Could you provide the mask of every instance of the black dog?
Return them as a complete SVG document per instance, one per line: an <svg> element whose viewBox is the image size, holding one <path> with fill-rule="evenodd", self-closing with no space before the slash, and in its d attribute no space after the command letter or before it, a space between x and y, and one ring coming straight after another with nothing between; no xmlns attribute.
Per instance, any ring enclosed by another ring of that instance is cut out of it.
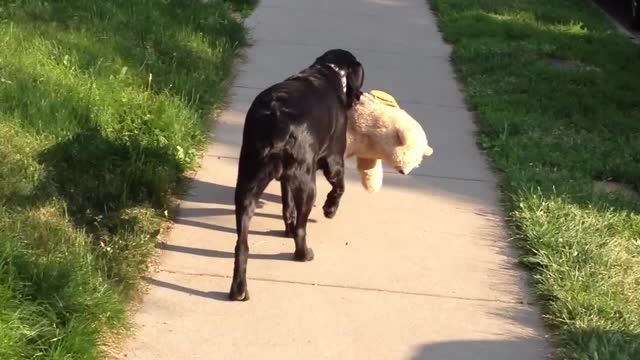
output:
<svg viewBox="0 0 640 360"><path fill-rule="evenodd" d="M235 195L235 207L237 238L233 279L229 296L230 300L249 300L246 278L246 270L248 254L248 231L256 203L269 183L275 179L280 181L285 231L288 237L293 237L295 242L294 260L309 261L313 259L313 250L306 245L306 225L316 197L316 170L321 169L332 187L323 206L324 217L331 218L336 214L344 189L344 157L346 142L347 111L359 100L364 79L364 68L350 51L333 48L316 59L312 65L298 74L270 87L258 94L250 106L245 119Z"/></svg>

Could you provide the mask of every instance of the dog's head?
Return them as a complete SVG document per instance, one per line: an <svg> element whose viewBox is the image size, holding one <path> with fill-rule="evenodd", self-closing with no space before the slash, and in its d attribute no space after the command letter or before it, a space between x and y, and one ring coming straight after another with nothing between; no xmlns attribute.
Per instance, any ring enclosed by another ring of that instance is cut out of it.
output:
<svg viewBox="0 0 640 360"><path fill-rule="evenodd" d="M315 60L314 65L329 65L336 68L340 71L344 72L346 80L346 100L347 108L351 108L355 102L359 101L362 94L362 88L364 80L364 69L362 65L351 52L341 49L333 49L326 52Z"/></svg>

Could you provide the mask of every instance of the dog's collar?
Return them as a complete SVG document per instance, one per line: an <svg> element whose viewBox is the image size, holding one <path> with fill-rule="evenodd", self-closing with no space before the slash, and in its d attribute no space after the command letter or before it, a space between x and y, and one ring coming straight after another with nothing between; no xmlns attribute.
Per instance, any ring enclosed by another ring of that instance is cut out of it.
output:
<svg viewBox="0 0 640 360"><path fill-rule="evenodd" d="M329 63L328 65L332 68L339 74L342 86L343 91L346 95L347 86L346 73L344 70L339 69L336 65L332 64Z"/></svg>

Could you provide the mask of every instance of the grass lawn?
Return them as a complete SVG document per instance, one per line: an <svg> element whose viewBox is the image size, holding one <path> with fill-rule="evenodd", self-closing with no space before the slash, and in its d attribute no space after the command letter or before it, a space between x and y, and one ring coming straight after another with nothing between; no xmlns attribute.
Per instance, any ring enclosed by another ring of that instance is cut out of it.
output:
<svg viewBox="0 0 640 360"><path fill-rule="evenodd" d="M587 0L431 0L445 38L454 48L452 59L470 107L476 113L480 130L479 141L502 174L505 197L515 235L523 250L523 263L530 267L550 330L554 332L561 359L640 360L640 198L636 194L606 193L595 189L592 181L612 181L629 190L640 191L640 49L617 33L600 12Z"/></svg>
<svg viewBox="0 0 640 360"><path fill-rule="evenodd" d="M104 356L102 346L109 337L127 328L126 306L154 250L155 242L173 194L179 189L179 176L192 167L206 136L208 114L221 107L232 63L240 47L245 45L245 30L235 10L247 14L254 2L250 0L214 0L204 3L199 0L0 0L0 359L98 359Z"/></svg>

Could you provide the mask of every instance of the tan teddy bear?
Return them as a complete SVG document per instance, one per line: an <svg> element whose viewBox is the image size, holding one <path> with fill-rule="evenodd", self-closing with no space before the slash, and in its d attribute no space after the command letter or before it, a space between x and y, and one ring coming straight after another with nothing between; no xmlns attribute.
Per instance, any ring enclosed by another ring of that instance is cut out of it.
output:
<svg viewBox="0 0 640 360"><path fill-rule="evenodd" d="M362 185L368 192L376 192L382 187L383 173L382 163L390 165L400 173L406 175L413 169L419 166L424 156L429 156L433 154L433 150L429 145L425 132L418 122L405 111L400 108L397 101L390 95L377 89L363 94L360 100L348 114L347 147L345 154L345 158L356 157Z"/></svg>

